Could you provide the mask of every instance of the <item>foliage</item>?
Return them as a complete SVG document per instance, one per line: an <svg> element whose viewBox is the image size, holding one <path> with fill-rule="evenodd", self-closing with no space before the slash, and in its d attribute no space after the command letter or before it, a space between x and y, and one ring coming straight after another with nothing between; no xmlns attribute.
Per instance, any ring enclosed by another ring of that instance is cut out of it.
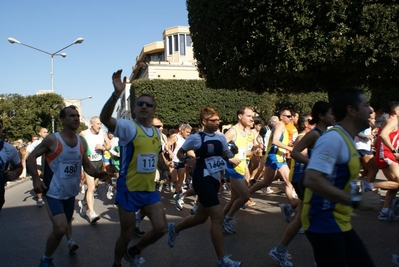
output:
<svg viewBox="0 0 399 267"><path fill-rule="evenodd" d="M32 135L37 135L37 134L41 127L46 127L51 133L52 129L52 122L54 117L54 126L56 131L62 128L62 126L58 118L60 111L65 105L61 96L56 94L50 93L50 94L32 95L24 97L18 94L4 94L0 95L0 117L4 122L4 126L3 137L6 137L10 140L15 140L19 139L26 140L31 140Z"/></svg>
<svg viewBox="0 0 399 267"><path fill-rule="evenodd" d="M235 123L237 118L236 113L237 109L242 106L248 106L254 109L255 113L264 120L268 120L273 115L281 108L289 108L301 113L306 113L310 112L312 106L315 101L328 99L325 93L311 92L313 93L289 94L281 94L264 92L260 93L242 90L214 89L206 87L205 81L191 80L137 80L132 83L130 95L132 106L134 99L142 93L149 93L153 95L157 103L156 112L155 116L159 117L167 128L175 127L181 123L185 122L194 126L198 126L199 112L202 107L209 106L214 108L218 111L223 124L228 124Z"/></svg>
<svg viewBox="0 0 399 267"><path fill-rule="evenodd" d="M190 29L194 46L194 53L201 76L205 78L208 86L215 88L243 88L247 90L275 92L293 92L325 91L330 93L343 86L365 86L371 88L396 88L399 76L398 64L399 52L399 32L398 28L399 10L398 0L378 1L359 0L355 1L321 1L255 0L187 0L187 6Z"/></svg>

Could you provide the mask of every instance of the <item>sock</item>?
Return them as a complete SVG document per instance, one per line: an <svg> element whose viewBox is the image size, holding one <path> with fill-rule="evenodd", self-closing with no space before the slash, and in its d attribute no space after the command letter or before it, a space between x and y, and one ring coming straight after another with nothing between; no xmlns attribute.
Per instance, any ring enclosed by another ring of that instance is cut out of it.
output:
<svg viewBox="0 0 399 267"><path fill-rule="evenodd" d="M141 250L140 250L135 246L132 247L128 249L128 253L134 256L136 255L140 255L141 254Z"/></svg>
<svg viewBox="0 0 399 267"><path fill-rule="evenodd" d="M276 248L277 252L279 253L283 253L287 252L287 246L285 246L280 243Z"/></svg>

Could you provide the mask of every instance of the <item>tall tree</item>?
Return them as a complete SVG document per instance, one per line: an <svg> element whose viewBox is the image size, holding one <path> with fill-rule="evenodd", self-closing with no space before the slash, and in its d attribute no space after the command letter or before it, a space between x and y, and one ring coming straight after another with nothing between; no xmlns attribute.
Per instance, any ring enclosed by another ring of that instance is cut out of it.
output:
<svg viewBox="0 0 399 267"><path fill-rule="evenodd" d="M194 54L197 60L200 73L206 80L208 86L215 88L244 88L257 91L275 91L281 89L299 91L326 90L330 93L335 89L344 85L392 88L396 86L399 79L398 61L399 57L399 32L398 28L399 14L399 5L397 0L378 0L374 1L364 0L309 1L301 0L296 1L282 0L187 0L188 17L194 48Z"/></svg>

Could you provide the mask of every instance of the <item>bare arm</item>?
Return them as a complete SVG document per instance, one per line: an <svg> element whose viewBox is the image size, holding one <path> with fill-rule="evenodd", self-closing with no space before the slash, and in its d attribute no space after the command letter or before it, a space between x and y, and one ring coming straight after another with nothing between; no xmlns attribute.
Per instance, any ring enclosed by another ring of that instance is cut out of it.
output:
<svg viewBox="0 0 399 267"><path fill-rule="evenodd" d="M291 153L291 157L295 159L295 161L306 164L308 164L309 160L308 155L307 157L305 152L305 154L301 153L306 150L308 148L314 145L314 144L319 137L319 134L315 131L310 131L304 136L300 139L299 140L299 136L296 141L293 149Z"/></svg>
<svg viewBox="0 0 399 267"><path fill-rule="evenodd" d="M112 78L113 85L114 87L114 91L110 98L109 99L105 104L101 112L100 117L101 122L111 131L114 131L116 126L116 119L112 117L112 114L115 108L115 106L120 96L123 92L125 90L126 82L126 78L125 76L121 82L121 78L122 70L118 70L118 71L113 73Z"/></svg>
<svg viewBox="0 0 399 267"><path fill-rule="evenodd" d="M104 146L105 150L110 150L111 148L111 144L109 139L107 135L103 130L102 133L103 131L104 142Z"/></svg>
<svg viewBox="0 0 399 267"><path fill-rule="evenodd" d="M321 172L311 169L306 169L305 174L304 181L304 185L315 193L321 197L336 203L341 203L345 205L351 205L351 199L350 194L332 185L327 179L327 175Z"/></svg>
<svg viewBox="0 0 399 267"><path fill-rule="evenodd" d="M174 155L172 149L171 151L171 147L173 147L173 145L177 142L177 138L176 134L173 134L167 141L165 145L165 151L169 153L170 158L172 159Z"/></svg>
<svg viewBox="0 0 399 267"><path fill-rule="evenodd" d="M305 186L310 189L319 196L328 200L336 203L340 203L344 205L351 206L352 204L350 193L344 191L332 185L327 179L325 174L315 170L311 169L307 169L305 172L304 183ZM362 198L360 201L358 208L361 210L378 210L380 207L380 203L379 196L372 192L362 193Z"/></svg>
<svg viewBox="0 0 399 267"><path fill-rule="evenodd" d="M292 147L285 145L279 140L281 135L286 131L285 126L281 123L277 123L274 127L274 129L272 143L273 144L279 147L283 148L287 150L292 151Z"/></svg>
<svg viewBox="0 0 399 267"><path fill-rule="evenodd" d="M38 193L42 192L46 187L42 181L40 179L39 175L37 171L38 167L37 166L36 159L42 155L50 153L55 149L56 139L54 134L51 134L44 139L29 155L27 159L27 168L28 172L32 175L33 185L35 192Z"/></svg>
<svg viewBox="0 0 399 267"><path fill-rule="evenodd" d="M386 147L390 150L396 149L392 146L389 136L389 135L397 126L398 121L396 120L391 119L386 121L386 124L382 129L380 133L380 136L381 140Z"/></svg>

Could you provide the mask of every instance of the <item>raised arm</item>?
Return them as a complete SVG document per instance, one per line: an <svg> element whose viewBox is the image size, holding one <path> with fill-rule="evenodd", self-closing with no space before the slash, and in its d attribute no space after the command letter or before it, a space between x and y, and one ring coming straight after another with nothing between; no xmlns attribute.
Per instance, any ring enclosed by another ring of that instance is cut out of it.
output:
<svg viewBox="0 0 399 267"><path fill-rule="evenodd" d="M126 83L126 77L123 78L123 82L121 79L122 70L118 70L118 71L113 73L112 78L113 85L114 87L114 91L109 99L105 104L101 112L100 117L101 122L111 131L114 131L116 126L116 119L112 117L113 111L114 113L115 106L121 95L125 89Z"/></svg>

